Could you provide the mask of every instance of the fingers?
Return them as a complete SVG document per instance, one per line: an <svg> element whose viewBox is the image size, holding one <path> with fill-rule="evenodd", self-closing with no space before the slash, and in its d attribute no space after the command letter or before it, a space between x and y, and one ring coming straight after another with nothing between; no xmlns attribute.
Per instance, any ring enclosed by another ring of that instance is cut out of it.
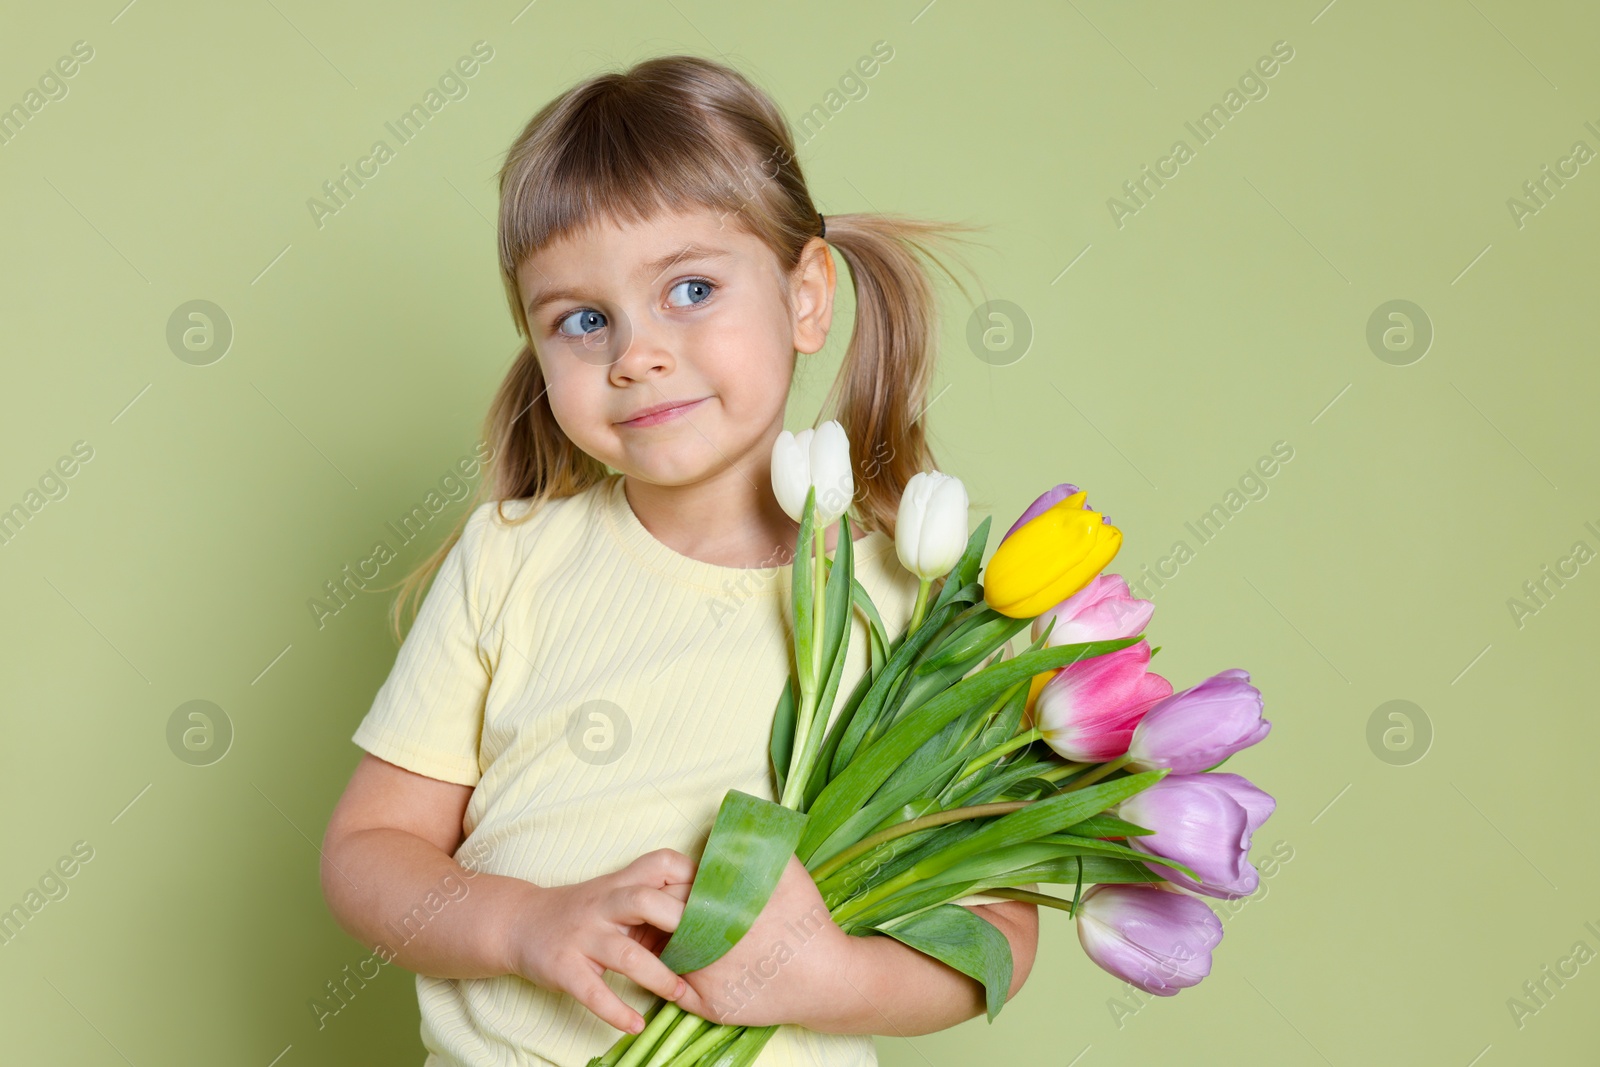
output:
<svg viewBox="0 0 1600 1067"><path fill-rule="evenodd" d="M579 967L566 991L598 1017L618 1029L630 1033L638 1033L643 1029L644 1021L642 1016L622 1000L603 980L600 973L590 967Z"/></svg>
<svg viewBox="0 0 1600 1067"><path fill-rule="evenodd" d="M634 926L645 924L670 933L677 929L684 910L684 899L667 890L638 885L623 887L606 901L610 919L619 925Z"/></svg>
<svg viewBox="0 0 1600 1067"><path fill-rule="evenodd" d="M640 856L624 869L649 877L649 881L658 887L673 883L692 883L696 868L696 862L686 855L671 848L660 848Z"/></svg>
<svg viewBox="0 0 1600 1067"><path fill-rule="evenodd" d="M669 1000L676 1000L687 987L687 983L676 973L662 963L659 957L631 938L619 937L608 940L597 960L607 968L629 978L641 986Z"/></svg>
<svg viewBox="0 0 1600 1067"><path fill-rule="evenodd" d="M720 1005L714 1000L708 1002L690 985L676 1001L677 1005L684 1011L718 1024L729 1021L722 1014Z"/></svg>
<svg viewBox="0 0 1600 1067"><path fill-rule="evenodd" d="M628 929L627 935L639 941L649 951L657 956L661 954L670 935L648 924L641 924Z"/></svg>

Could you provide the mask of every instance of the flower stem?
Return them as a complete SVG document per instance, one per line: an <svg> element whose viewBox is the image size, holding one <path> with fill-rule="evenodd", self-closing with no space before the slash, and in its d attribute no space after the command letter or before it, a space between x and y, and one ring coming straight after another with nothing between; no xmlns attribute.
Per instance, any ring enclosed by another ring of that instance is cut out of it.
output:
<svg viewBox="0 0 1600 1067"><path fill-rule="evenodd" d="M1064 777L1093 766L1093 764L1072 762L1068 761L1049 771L1044 772L1036 776L1042 780L1054 782Z"/></svg>
<svg viewBox="0 0 1600 1067"><path fill-rule="evenodd" d="M796 718L796 728L790 767L780 802L784 806L798 811L803 807L806 788L819 746L812 744L813 735L820 727L815 721L818 716L819 694L826 682L821 676L824 651L826 602L825 597L828 559L825 550L825 528L819 524L814 526L812 550L814 554L812 629L811 686L808 690L802 679L802 691ZM841 524L840 535L845 535Z"/></svg>
<svg viewBox="0 0 1600 1067"><path fill-rule="evenodd" d="M813 577L814 581L812 628L812 677L819 687L823 681L820 675L823 652L823 639L825 631L825 595L827 574L826 569L827 558L825 550L825 528L820 524L816 524L813 529L814 555Z"/></svg>
<svg viewBox="0 0 1600 1067"><path fill-rule="evenodd" d="M1006 887L997 887L981 890L985 894L1025 901L1039 905L1051 907L1066 911L1070 914L1074 911L1072 902L1056 896L1018 888Z"/></svg>
<svg viewBox="0 0 1600 1067"><path fill-rule="evenodd" d="M1031 728L967 763L957 775L956 780L963 779L983 766L1016 749L1024 746L1042 737L1042 732L1037 728Z"/></svg>
<svg viewBox="0 0 1600 1067"><path fill-rule="evenodd" d="M923 621L932 580L927 578L922 578L919 582L919 586L910 621L907 628L907 633L914 633Z"/></svg>
<svg viewBox="0 0 1600 1067"><path fill-rule="evenodd" d="M692 1067L697 1064L711 1052L719 1050L737 1038L741 1032L741 1027L737 1025L716 1025L702 1034L680 1052L669 1062L668 1067Z"/></svg>
<svg viewBox="0 0 1600 1067"><path fill-rule="evenodd" d="M803 690L796 716L796 727L788 774L780 801L781 805L798 811L803 798L803 783L808 762L807 751L816 701L816 692Z"/></svg>
<svg viewBox="0 0 1600 1067"><path fill-rule="evenodd" d="M1117 758L1092 769L1068 783L1060 792L1068 792L1088 785L1123 767L1131 759L1127 753Z"/></svg>
<svg viewBox="0 0 1600 1067"><path fill-rule="evenodd" d="M670 1028L658 1045L652 1051L642 1067L664 1067L673 1060L680 1049L696 1037L704 1026L714 1025L704 1018L684 1011Z"/></svg>
<svg viewBox="0 0 1600 1067"><path fill-rule="evenodd" d="M640 1033L621 1060L617 1062L617 1067L641 1067L648 1055L677 1018L683 1014L683 1009L674 1002L665 1002L657 1014Z"/></svg>
<svg viewBox="0 0 1600 1067"><path fill-rule="evenodd" d="M865 838L827 860L811 873L814 880L820 881L856 857L883 843L919 830L971 818L1006 814L1027 806L1034 801L1012 801L983 804L931 813L893 826Z"/></svg>

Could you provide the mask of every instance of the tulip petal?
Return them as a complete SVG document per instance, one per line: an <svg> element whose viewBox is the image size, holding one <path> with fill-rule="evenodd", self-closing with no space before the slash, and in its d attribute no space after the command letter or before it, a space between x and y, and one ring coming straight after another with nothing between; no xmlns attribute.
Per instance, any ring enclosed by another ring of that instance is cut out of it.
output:
<svg viewBox="0 0 1600 1067"><path fill-rule="evenodd" d="M1076 917L1080 942L1089 958L1109 972L1152 994L1169 996L1200 981L1211 972L1211 952L1223 937L1221 922L1210 908L1197 898L1170 889L1139 885L1099 884L1085 893Z"/></svg>
<svg viewBox="0 0 1600 1067"><path fill-rule="evenodd" d="M1082 494L1074 494L1040 513L1000 543L984 571L984 598L992 609L1011 618L1032 618L1082 589L1114 556L1121 545L1121 530L1102 521L1103 516L1078 506Z"/></svg>
<svg viewBox="0 0 1600 1067"><path fill-rule="evenodd" d="M1002 537L1002 542L1019 528L1039 514L1063 500L1080 492L1079 487L1068 483L1061 483L1037 497L1011 526Z"/></svg>
<svg viewBox="0 0 1600 1067"><path fill-rule="evenodd" d="M968 496L964 483L957 477L942 474L934 486L927 502L927 519L923 524L919 545L919 559L923 571L930 577L947 574L960 558L970 536L968 529Z"/></svg>
<svg viewBox="0 0 1600 1067"><path fill-rule="evenodd" d="M1142 769L1166 768L1178 775L1203 771L1266 737L1271 724L1261 717L1262 696L1248 681L1248 672L1230 668L1158 703L1142 720L1129 747L1130 766Z"/></svg>
<svg viewBox="0 0 1600 1067"><path fill-rule="evenodd" d="M1248 812L1223 785L1214 781L1215 774L1171 775L1121 804L1121 816L1155 832L1129 841L1130 848L1182 863L1198 874L1198 881L1163 866L1159 872L1175 885L1210 896L1232 898L1254 892L1258 877L1248 858L1251 831Z"/></svg>
<svg viewBox="0 0 1600 1067"><path fill-rule="evenodd" d="M1147 671L1151 646L1142 640L1134 645L1072 664L1055 672L1041 687L1031 713L1045 743L1064 758L1079 762L1105 762L1124 754L1138 722L1155 703L1172 692L1169 681Z"/></svg>
<svg viewBox="0 0 1600 1067"><path fill-rule="evenodd" d="M919 548L921 541L921 533L927 512L927 499L931 489L930 480L926 472L918 472L909 479L901 497L897 513L895 537L897 556L905 569L921 577Z"/></svg>
<svg viewBox="0 0 1600 1067"><path fill-rule="evenodd" d="M796 522L801 521L805 498L810 485L809 437L812 431L808 429L797 435L787 430L781 431L773 446L771 475L774 494L786 514Z"/></svg>
<svg viewBox="0 0 1600 1067"><path fill-rule="evenodd" d="M1155 605L1152 601L1133 598L1124 577L1116 574L1100 574L1082 589L1049 609L1035 619L1031 635L1036 641L1044 636L1046 627L1054 620L1047 641L1049 645L1071 644L1133 636L1143 632L1153 614Z"/></svg>
<svg viewBox="0 0 1600 1067"><path fill-rule="evenodd" d="M820 425L809 442L810 464L810 478L817 491L818 524L825 526L831 524L847 511L854 496L854 481L847 433L837 420L829 420Z"/></svg>

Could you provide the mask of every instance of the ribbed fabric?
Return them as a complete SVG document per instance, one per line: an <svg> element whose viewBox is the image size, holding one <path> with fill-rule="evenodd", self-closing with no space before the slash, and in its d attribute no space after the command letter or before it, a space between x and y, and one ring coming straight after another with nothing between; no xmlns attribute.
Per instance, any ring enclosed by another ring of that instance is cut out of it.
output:
<svg viewBox="0 0 1600 1067"><path fill-rule="evenodd" d="M548 503L523 525L502 524L491 502L474 511L435 579L390 673L352 739L371 754L423 775L475 787L465 814L462 856L480 857L474 868L550 886L574 883L618 870L642 854L666 846L698 858L728 788L775 800L768 753L773 709L789 671L790 566L744 569L696 561L663 545L638 521L616 473L582 493ZM418 975L425 1067L581 1067L621 1035L573 998L514 976L455 980ZM871 1036L826 1034L791 1025L776 1032L757 1061L759 1067L870 1067L878 1062ZM893 637L905 627L918 581L899 565L891 539L877 531L855 540L855 571ZM835 710L867 666L867 632L859 613L853 613L852 632ZM631 980L608 970L603 980L641 1013L655 996ZM525 514L528 501L508 501L508 516ZM986 903L1001 899L975 893L962 903Z"/></svg>

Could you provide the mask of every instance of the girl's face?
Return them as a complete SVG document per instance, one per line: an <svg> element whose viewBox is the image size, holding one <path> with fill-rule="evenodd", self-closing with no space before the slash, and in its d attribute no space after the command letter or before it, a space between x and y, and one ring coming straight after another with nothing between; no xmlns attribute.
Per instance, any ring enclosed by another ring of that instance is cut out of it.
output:
<svg viewBox="0 0 1600 1067"><path fill-rule="evenodd" d="M774 255L755 237L724 222L718 214L698 206L693 210L620 226L608 221L551 243L526 260L517 273L534 347L547 384L549 404L561 429L582 451L627 475L658 485L689 485L736 467L748 478L770 477L770 450L781 428L796 353L821 349L830 322L835 269L824 241L812 239L788 285ZM654 416L646 412L663 404L682 405Z"/></svg>

